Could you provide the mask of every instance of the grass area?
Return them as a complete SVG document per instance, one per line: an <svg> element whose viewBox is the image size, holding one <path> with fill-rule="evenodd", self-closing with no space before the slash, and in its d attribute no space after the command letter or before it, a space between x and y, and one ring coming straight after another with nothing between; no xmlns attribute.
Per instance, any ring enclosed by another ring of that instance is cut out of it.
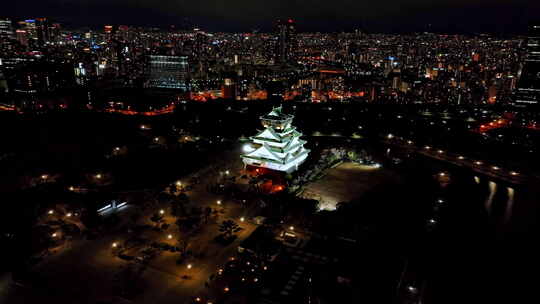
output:
<svg viewBox="0 0 540 304"><path fill-rule="evenodd" d="M346 162L326 170L322 178L308 184L304 187L304 191L300 195L301 197L319 200L321 209L330 210L334 210L338 202L347 202L360 197L366 192L377 185L396 179L396 175L389 171L382 168L376 168L372 166L361 165L356 163Z"/></svg>

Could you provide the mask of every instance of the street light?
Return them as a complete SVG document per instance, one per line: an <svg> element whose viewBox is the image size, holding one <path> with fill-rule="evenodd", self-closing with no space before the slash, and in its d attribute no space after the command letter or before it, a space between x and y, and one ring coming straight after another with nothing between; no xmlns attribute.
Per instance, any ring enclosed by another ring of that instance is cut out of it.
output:
<svg viewBox="0 0 540 304"><path fill-rule="evenodd" d="M192 264L188 264L187 267L187 269L191 269L192 268Z"/></svg>
<svg viewBox="0 0 540 304"><path fill-rule="evenodd" d="M53 211L52 209L48 211L48 214L51 215L54 213L54 209Z"/></svg>
<svg viewBox="0 0 540 304"><path fill-rule="evenodd" d="M72 215L72 213L67 213L66 215L67 217L71 217Z"/></svg>
<svg viewBox="0 0 540 304"><path fill-rule="evenodd" d="M447 173L441 172L440 171L439 176L443 177L447 175L445 174Z"/></svg>
<svg viewBox="0 0 540 304"><path fill-rule="evenodd" d="M217 205L221 205L222 204L221 200L217 200Z"/></svg>
<svg viewBox="0 0 540 304"><path fill-rule="evenodd" d="M181 181L177 181L176 184L177 187L181 187L182 186L182 182Z"/></svg>
<svg viewBox="0 0 540 304"><path fill-rule="evenodd" d="M475 165L480 165L483 163L481 161L477 161L476 160Z"/></svg>
<svg viewBox="0 0 540 304"><path fill-rule="evenodd" d="M289 229L289 230L294 231L294 226L290 226Z"/></svg>
<svg viewBox="0 0 540 304"><path fill-rule="evenodd" d="M56 237L57 235L57 233L53 233L52 236L52 237Z"/></svg>
<svg viewBox="0 0 540 304"><path fill-rule="evenodd" d="M459 161L460 160L463 160L465 158L462 156L458 156Z"/></svg>
<svg viewBox="0 0 540 304"><path fill-rule="evenodd" d="M172 235L170 233L167 237L168 239L172 239Z"/></svg>
<svg viewBox="0 0 540 304"><path fill-rule="evenodd" d="M163 215L165 213L163 209L162 209L158 212Z"/></svg>
<svg viewBox="0 0 540 304"><path fill-rule="evenodd" d="M47 174L43 174L42 176L41 174L41 179L45 180L48 179L48 175Z"/></svg>
<svg viewBox="0 0 540 304"><path fill-rule="evenodd" d="M97 175L96 173L96 178L99 179L103 178L102 177L102 175L98 173Z"/></svg>
<svg viewBox="0 0 540 304"><path fill-rule="evenodd" d="M519 173L515 171L511 171L510 173L512 176L516 176L520 174Z"/></svg>
<svg viewBox="0 0 540 304"><path fill-rule="evenodd" d="M113 242L112 245L113 248L115 248L119 245L115 242Z"/></svg>
<svg viewBox="0 0 540 304"><path fill-rule="evenodd" d="M245 220L244 216L243 218L242 216L240 219L241 222L244 222Z"/></svg>
<svg viewBox="0 0 540 304"><path fill-rule="evenodd" d="M388 133L387 138L390 139L394 138L394 135L393 134L389 134Z"/></svg>
<svg viewBox="0 0 540 304"><path fill-rule="evenodd" d="M226 170L225 173L227 175L229 175L229 170Z"/></svg>
<svg viewBox="0 0 540 304"><path fill-rule="evenodd" d="M416 293L417 289L416 288L412 286L408 286L408 288L409 292L414 293Z"/></svg>

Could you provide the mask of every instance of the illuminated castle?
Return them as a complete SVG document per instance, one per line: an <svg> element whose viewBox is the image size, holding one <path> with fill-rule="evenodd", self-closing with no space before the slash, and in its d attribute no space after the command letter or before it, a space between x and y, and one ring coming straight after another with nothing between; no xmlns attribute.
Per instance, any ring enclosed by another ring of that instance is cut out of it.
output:
<svg viewBox="0 0 540 304"><path fill-rule="evenodd" d="M250 166L261 167L289 173L297 170L299 165L305 161L310 151L304 148L305 141L299 138L303 135L295 129L291 124L294 116L282 113L282 108L278 107L273 109L270 113L260 117L261 122L265 129L261 131L255 136L251 137L251 143L244 146L244 154L241 155L245 166Z"/></svg>

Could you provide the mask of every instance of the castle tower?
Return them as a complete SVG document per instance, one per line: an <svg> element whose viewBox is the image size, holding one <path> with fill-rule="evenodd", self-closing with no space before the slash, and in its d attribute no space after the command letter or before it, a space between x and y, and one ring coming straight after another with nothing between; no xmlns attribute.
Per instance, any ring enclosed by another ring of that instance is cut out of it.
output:
<svg viewBox="0 0 540 304"><path fill-rule="evenodd" d="M251 142L244 147L244 152L241 156L245 166L252 166L290 173L298 169L298 166L306 160L310 150L304 148L305 141L299 138L303 135L292 126L292 121L294 116L283 113L281 107L277 107L267 114L260 117L262 125L266 128L251 138Z"/></svg>

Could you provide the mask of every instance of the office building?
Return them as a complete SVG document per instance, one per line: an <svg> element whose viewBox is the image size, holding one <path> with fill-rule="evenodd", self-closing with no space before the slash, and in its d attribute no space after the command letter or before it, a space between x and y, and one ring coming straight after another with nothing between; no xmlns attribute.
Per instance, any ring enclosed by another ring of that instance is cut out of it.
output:
<svg viewBox="0 0 540 304"><path fill-rule="evenodd" d="M290 19L284 20L277 20L277 33L278 37L276 47L276 62L281 63L286 63L291 61L295 59L296 45L296 28L294 20Z"/></svg>
<svg viewBox="0 0 540 304"><path fill-rule="evenodd" d="M188 77L189 73L188 64L188 56L170 56L152 55L148 57L147 70L147 81L145 86L149 88L181 89L186 90L188 89Z"/></svg>
<svg viewBox="0 0 540 304"><path fill-rule="evenodd" d="M536 105L540 103L540 24L533 24L530 28L528 37L526 43L526 54L524 63L521 71L521 75L517 84L517 91L515 97L515 105Z"/></svg>

